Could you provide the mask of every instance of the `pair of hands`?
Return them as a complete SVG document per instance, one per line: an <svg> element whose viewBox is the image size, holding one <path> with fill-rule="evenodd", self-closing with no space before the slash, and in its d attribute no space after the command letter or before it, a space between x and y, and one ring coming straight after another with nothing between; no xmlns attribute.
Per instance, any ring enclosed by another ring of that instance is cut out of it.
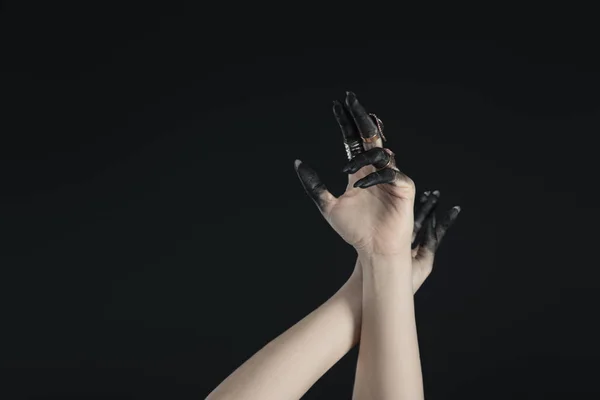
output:
<svg viewBox="0 0 600 400"><path fill-rule="evenodd" d="M412 264L413 288L417 290L432 271L435 253L443 237L460 212L460 207L452 207L438 223L436 220L435 211L440 195L439 191L425 192L418 200L418 211L414 213L416 190L414 182L396 167L392 151L383 147L383 141L379 138L375 141L363 143L365 152L357 155L345 165L342 171L348 174L348 184L344 193L337 198L329 192L314 170L299 160L295 161L295 168L302 185L333 229L362 256L394 257L405 251L407 243L412 243ZM344 104L334 101L333 111L344 136L345 143L360 141L364 138L371 138L382 133L378 121L370 116L352 92L347 92Z"/></svg>

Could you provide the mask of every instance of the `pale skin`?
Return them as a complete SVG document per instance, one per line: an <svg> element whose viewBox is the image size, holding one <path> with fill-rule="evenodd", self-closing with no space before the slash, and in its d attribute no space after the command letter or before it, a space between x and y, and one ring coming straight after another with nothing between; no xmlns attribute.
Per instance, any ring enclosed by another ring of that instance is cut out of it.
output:
<svg viewBox="0 0 600 400"><path fill-rule="evenodd" d="M360 341L362 313L362 268L358 259L353 273L343 286L327 301L286 331L263 347L221 383L206 399L220 399L300 399L315 382ZM417 291L432 270L433 252L427 260L416 255L413 259L413 294Z"/></svg>
<svg viewBox="0 0 600 400"><path fill-rule="evenodd" d="M422 399L422 384L412 296L431 273L435 251L443 232L412 250L410 244L421 226L425 224L425 232L435 232L435 217L413 218L414 185L409 178L366 188L354 188L354 183L376 170L373 166L367 165L348 175L348 185L344 194L337 199L326 190L319 190L317 205L328 222L347 242L355 247L358 257L353 273L344 285L322 305L261 349L224 380L207 398L212 399L300 399L317 380L355 345L361 340L354 392L355 399L369 398ZM421 197L421 203L434 205L440 193ZM304 167L297 161L296 166L300 176ZM367 147L381 147L380 140Z"/></svg>

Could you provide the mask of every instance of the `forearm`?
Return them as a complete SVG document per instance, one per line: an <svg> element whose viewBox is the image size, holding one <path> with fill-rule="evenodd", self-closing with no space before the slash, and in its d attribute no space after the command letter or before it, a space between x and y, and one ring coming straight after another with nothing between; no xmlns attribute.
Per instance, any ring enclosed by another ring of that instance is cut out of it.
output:
<svg viewBox="0 0 600 400"><path fill-rule="evenodd" d="M354 399L391 399L398 400L405 399L416 400L424 398L422 376L414 310L410 249L408 248L405 256L392 258L360 257L363 270L363 281L362 326L354 392Z"/></svg>
<svg viewBox="0 0 600 400"><path fill-rule="evenodd" d="M218 386L207 398L211 400L229 399L260 400L279 399L299 399L311 386L358 342L360 333L362 308L362 283L359 275L361 270L357 268L352 276L340 290L322 305L275 339L270 342L243 364Z"/></svg>

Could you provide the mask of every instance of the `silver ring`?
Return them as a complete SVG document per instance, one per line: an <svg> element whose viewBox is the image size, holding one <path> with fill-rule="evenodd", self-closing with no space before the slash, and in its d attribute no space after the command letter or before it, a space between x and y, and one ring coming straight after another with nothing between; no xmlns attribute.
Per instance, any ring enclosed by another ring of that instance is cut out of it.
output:
<svg viewBox="0 0 600 400"><path fill-rule="evenodd" d="M359 154L363 153L365 151L363 146L361 142L359 141L352 142L348 143L344 140L344 146L345 148L348 161L352 160L355 157Z"/></svg>

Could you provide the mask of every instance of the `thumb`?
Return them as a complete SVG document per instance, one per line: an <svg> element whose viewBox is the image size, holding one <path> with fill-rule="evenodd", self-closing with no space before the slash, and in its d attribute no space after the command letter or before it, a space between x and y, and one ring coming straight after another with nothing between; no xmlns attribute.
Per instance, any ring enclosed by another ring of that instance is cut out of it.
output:
<svg viewBox="0 0 600 400"><path fill-rule="evenodd" d="M314 202L322 213L326 213L334 203L336 199L327 189L318 176L318 174L311 168L299 160L295 160L294 166L297 174L305 190Z"/></svg>

